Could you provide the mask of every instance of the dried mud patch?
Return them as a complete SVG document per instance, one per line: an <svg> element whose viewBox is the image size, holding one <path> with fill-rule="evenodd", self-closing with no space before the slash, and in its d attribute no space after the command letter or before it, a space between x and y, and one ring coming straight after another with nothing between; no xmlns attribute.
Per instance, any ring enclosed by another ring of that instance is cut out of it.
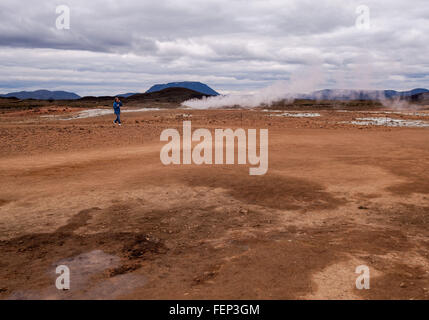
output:
<svg viewBox="0 0 429 320"><path fill-rule="evenodd" d="M416 235L420 234L429 237L429 206L420 206L412 204L402 203L398 203L391 207L386 208L371 206L371 221L373 221L380 225L387 224L393 227L405 229L405 227L409 234Z"/></svg>
<svg viewBox="0 0 429 320"><path fill-rule="evenodd" d="M386 157L382 156L369 158L370 157L361 157L357 156L352 159L341 159L346 163L355 165L366 164L381 168L389 172L398 177L403 178L404 181L399 183L395 183L385 188L390 193L401 196L408 195L415 193L425 194L429 194L429 173L427 169L428 163L427 159L428 155L426 152L417 152L413 157L395 158L398 155L394 155L391 157Z"/></svg>
<svg viewBox="0 0 429 320"><path fill-rule="evenodd" d="M395 194L402 195L410 194L414 193L429 194L429 178L427 177L414 177L412 182L403 183L401 184L388 187L387 190Z"/></svg>
<svg viewBox="0 0 429 320"><path fill-rule="evenodd" d="M10 200L0 199L0 207L5 205L9 203L10 202L12 202Z"/></svg>
<svg viewBox="0 0 429 320"><path fill-rule="evenodd" d="M412 250L413 246L401 232L379 228L363 226L359 227L337 223L329 227L307 228L288 228L283 232L272 232L264 235L259 233L256 238L237 241L242 249L233 251L232 246L222 248L223 252L215 252L213 256L218 256L217 264L208 269L199 270L196 277L189 278L189 298L234 299L299 299L315 295L319 298L338 297L364 297L369 294L373 298L391 298L389 284L398 286L408 279L412 284L408 290L398 290L398 298L426 298L423 287L428 280L428 276L421 267L410 268L392 261L387 255L392 252L402 255ZM358 275L354 273L356 267L361 264L367 265L374 271L370 293L355 289L355 281ZM333 283L338 284L329 292L320 292L320 286L328 286ZM338 283L338 271L347 274L347 278ZM356 258L350 263L341 265L341 261L347 261L351 256ZM322 280L314 278L326 271ZM359 261L355 266L353 261Z"/></svg>
<svg viewBox="0 0 429 320"><path fill-rule="evenodd" d="M139 232L158 239L175 252L187 247L196 247L203 244L227 241L230 234L235 232L249 235L273 228L278 219L275 212L261 210L241 203L237 201L229 202L231 198L217 193L205 194L196 193L176 202L168 203L164 197L169 194L174 194L172 185L169 190L164 190L164 194L158 194L159 198L129 200L126 204L121 202L99 211L94 212L91 223L79 229L78 233L89 234L95 234L100 230L113 233L117 230ZM160 209L159 201L164 201L167 209ZM182 189L181 197L187 193ZM200 206L194 206L197 202ZM134 250L130 248L130 253Z"/></svg>
<svg viewBox="0 0 429 320"><path fill-rule="evenodd" d="M163 299L254 298L293 299L309 297L313 294L320 298L344 296L343 289L353 296L364 298L428 298L425 289L429 274L424 267L428 262L423 240L408 235L425 222L425 207L398 204L399 212L376 211L370 201L364 212L373 223L356 223L352 216L327 216L318 225L300 224L283 216L290 214L298 219L301 213L284 211L269 206L259 207L260 201L269 201L265 198L255 200L257 204L241 201L232 195L233 190L217 187L216 181L208 181L214 185L191 187L171 183L167 189L157 188L131 199L114 200L111 206L101 209L96 207L80 211L69 219L67 224L50 233L31 234L0 242L0 278L4 279L0 297L19 298L16 292L32 289L35 297L54 282L47 272L58 261L74 261L80 256L99 250L118 259L118 264L97 269L91 277L91 292L76 297L102 298L117 297L108 294L113 290L124 298ZM370 293L353 289L355 277L344 278L334 290L327 293L322 290L336 281L337 272L354 273L354 264L340 264L352 256L381 275L372 278ZM412 265L405 259L410 253L420 257L420 263ZM177 197L176 191L184 200L168 199ZM322 271L323 277L316 278ZM202 174L203 181L208 178ZM271 179L263 182L269 184Z"/></svg>
<svg viewBox="0 0 429 320"><path fill-rule="evenodd" d="M390 262L384 261L377 267L384 272L382 275L371 279L371 290L356 290L361 297L365 299L390 299L394 300L405 299L420 299L429 300L429 276L427 270L422 267L410 266L403 262Z"/></svg>
<svg viewBox="0 0 429 320"><path fill-rule="evenodd" d="M285 177L268 173L262 176L250 176L247 171L240 174L236 171L228 171L230 172L209 170L197 170L192 174L183 177L184 182L191 186L203 186L211 188L221 188L226 189L229 194L236 199L244 203L262 206L275 209L296 210L300 209L311 210L315 210L334 209L346 203L345 199L339 199L325 190L324 186L308 180L292 177Z"/></svg>
<svg viewBox="0 0 429 320"><path fill-rule="evenodd" d="M127 298L252 298L296 299L318 293L318 297L323 297L314 276L352 256L382 274L372 280L370 292L352 291L353 295L365 298L427 298L424 289L428 280L428 275L421 266L409 266L389 257L392 252L400 256L416 251L416 242L401 231L392 227L367 225L358 225L342 218L331 218L328 225L312 227L289 224L277 225L276 210L272 212L233 208L222 208L207 205L203 208L187 207L173 208L167 211L150 209L137 202L118 202L106 209L93 208L81 211L53 233L32 234L0 242L0 278L4 279L1 297L14 297L13 292L31 289L37 293L53 283L47 272L58 261L75 261L77 257L99 250L118 259L119 265L98 270L93 277L92 298L108 298L109 287ZM140 279L141 286L132 286L129 281L143 274L150 274L150 278ZM335 272L322 278L328 285L337 278ZM335 290L349 290L353 285L346 281ZM325 296L339 297L342 293L338 291ZM342 272L353 272L356 266L350 265L350 269Z"/></svg>
<svg viewBox="0 0 429 320"><path fill-rule="evenodd" d="M354 289L354 294L363 298L380 299L427 299L429 296L425 289L429 281L429 275L427 268L429 261L427 254L422 256L420 247L425 244L412 239L402 230L394 227L380 226L361 226L360 228L355 226L344 226L344 229L339 225L335 225L325 228L319 228L309 232L311 240L319 244L324 243L330 246L329 250L343 254L345 259L347 255L357 257L373 270L375 270L381 275L372 278L371 286L371 290L360 290ZM412 266L406 263L409 255L415 255L420 257L420 261L419 265ZM404 283L409 283L408 289L404 291ZM330 234L326 240L326 233Z"/></svg>
<svg viewBox="0 0 429 320"><path fill-rule="evenodd" d="M29 288L41 288L54 285L46 270L54 269L53 264L58 261L80 255L95 250L101 250L110 254L120 256L123 270L132 271L138 269L140 263L151 258L156 255L165 253L167 250L162 242L142 232L118 232L114 233L108 232L103 232L90 235L79 235L72 232L88 223L92 213L101 209L91 208L80 212L71 218L67 225L61 227L51 233L40 233L30 234L7 240L0 241L0 277L2 281L2 291L0 295L6 295L16 290L25 290ZM118 270L112 272L110 276L118 275ZM130 262L134 267L129 269Z"/></svg>

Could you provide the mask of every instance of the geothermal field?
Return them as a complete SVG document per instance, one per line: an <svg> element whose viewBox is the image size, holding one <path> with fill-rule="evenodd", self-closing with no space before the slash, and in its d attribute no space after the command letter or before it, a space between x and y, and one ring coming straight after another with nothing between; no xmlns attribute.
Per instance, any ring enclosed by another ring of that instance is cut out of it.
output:
<svg viewBox="0 0 429 320"><path fill-rule="evenodd" d="M249 108L235 106L201 110L186 108L179 103L125 103L121 114L123 126L114 125L111 102L22 102L3 100L0 112L0 299L363 299L429 299L429 106L422 104L397 107L359 101L354 103L337 101L294 102ZM164 129L176 129L182 134L184 121L192 122L192 131L203 128L212 132L216 129L269 129L268 170L265 175L249 175L250 164L196 164L164 165L160 159L160 152L166 142L159 139ZM71 273L70 290L56 290L57 265L67 265ZM368 266L370 273L370 290L359 290L356 285L357 266Z"/></svg>

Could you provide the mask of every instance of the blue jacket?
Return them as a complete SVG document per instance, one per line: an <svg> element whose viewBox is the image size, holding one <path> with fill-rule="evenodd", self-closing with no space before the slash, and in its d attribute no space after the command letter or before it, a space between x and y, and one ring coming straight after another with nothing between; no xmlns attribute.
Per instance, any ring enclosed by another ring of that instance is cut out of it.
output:
<svg viewBox="0 0 429 320"><path fill-rule="evenodd" d="M120 107L122 106L122 102L119 102L119 103L115 101L113 104L114 112L116 113L120 113Z"/></svg>

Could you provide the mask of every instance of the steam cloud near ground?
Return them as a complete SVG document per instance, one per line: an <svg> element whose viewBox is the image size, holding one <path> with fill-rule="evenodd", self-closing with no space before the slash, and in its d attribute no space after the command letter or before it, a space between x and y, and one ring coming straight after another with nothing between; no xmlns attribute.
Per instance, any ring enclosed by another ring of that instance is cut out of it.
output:
<svg viewBox="0 0 429 320"><path fill-rule="evenodd" d="M312 66L301 70L292 74L290 80L286 81L278 81L268 87L259 90L255 92L245 92L238 94L224 95L199 99L192 99L184 102L182 105L196 109L205 109L238 106L250 108L258 107L263 104L268 105L281 100L292 100L298 97L299 94L303 92L309 92L313 90L323 81L323 73L320 66Z"/></svg>
<svg viewBox="0 0 429 320"><path fill-rule="evenodd" d="M193 99L183 102L181 105L195 109L205 109L231 107L238 106L246 108L251 108L258 107L262 105L270 105L276 102L284 100L292 102L296 99L311 98L309 99L320 100L342 99L344 96L348 100L359 100L362 94L370 97L372 101L378 101L388 108L401 109L409 109L412 107L407 101L396 98L391 99L387 98L383 92L372 90L336 90L330 93L328 98L324 97L322 93L309 91L295 91L301 87L296 83L292 84L286 81L279 81L270 86L252 93L246 92L239 94L223 95L212 97L204 97L201 99Z"/></svg>
<svg viewBox="0 0 429 320"><path fill-rule="evenodd" d="M239 94L223 95L212 97L204 97L201 99L193 99L183 102L182 105L196 109L205 109L238 106L251 108L259 106L262 104L270 104L276 101L287 99L294 99L294 95L285 90L287 87L284 82L278 82L273 85L253 93L245 93Z"/></svg>
<svg viewBox="0 0 429 320"><path fill-rule="evenodd" d="M401 109L411 109L414 107L406 101L399 98L390 99L385 96L384 91L380 90L334 90L329 93L329 98L324 97L322 93L318 91L327 80L320 61L313 61L312 65L296 69L291 75L289 80L279 81L265 88L252 92L245 92L237 94L223 95L212 97L205 97L202 99L193 99L183 102L181 105L195 109L202 109L219 108L239 106L246 108L251 108L258 107L262 105L269 105L282 100L293 102L294 99L299 99L308 98L316 100L327 100L336 99L341 100L345 97L352 100L359 100L363 94L372 100L381 102L386 108ZM356 87L363 86L367 86L371 87L371 69L364 72L361 69L356 75ZM336 79L336 83L342 83L341 79Z"/></svg>

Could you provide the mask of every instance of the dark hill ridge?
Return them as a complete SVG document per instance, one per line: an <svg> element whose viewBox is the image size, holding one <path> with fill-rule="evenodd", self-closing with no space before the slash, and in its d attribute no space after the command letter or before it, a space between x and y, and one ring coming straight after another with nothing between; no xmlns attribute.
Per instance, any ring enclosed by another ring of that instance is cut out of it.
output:
<svg viewBox="0 0 429 320"><path fill-rule="evenodd" d="M429 92L423 92L412 95L407 99L413 102L425 103L429 103Z"/></svg>
<svg viewBox="0 0 429 320"><path fill-rule="evenodd" d="M183 82L175 82L164 84L157 84L153 86L148 90L145 92L148 93L155 92L163 90L163 89L176 87L177 88L184 88L208 95L216 96L220 94L205 84L200 82L197 82L185 81Z"/></svg>
<svg viewBox="0 0 429 320"><path fill-rule="evenodd" d="M187 100L192 99L200 99L209 95L198 92L190 89L177 87L171 87L159 91L140 94L136 94L126 98L126 101L147 101L166 102L181 103Z"/></svg>
<svg viewBox="0 0 429 320"><path fill-rule="evenodd" d="M300 98L306 99L327 100L373 100L396 99L405 99L414 95L429 92L429 90L422 88L418 88L408 91L384 90L358 90L328 89L316 91L307 95L300 95Z"/></svg>
<svg viewBox="0 0 429 320"><path fill-rule="evenodd" d="M160 91L153 92L149 93L144 93L134 94L130 96L124 98L120 98L124 103L133 102L158 102L181 103L190 99L200 99L208 95L203 94L190 89L173 87L171 88L167 88ZM114 96L110 96L96 97L89 96L79 99L79 101L89 101L97 102L112 101L113 103Z"/></svg>
<svg viewBox="0 0 429 320"><path fill-rule="evenodd" d="M386 98L394 98L399 97L404 98L423 93L425 93L429 92L429 90L422 88L418 88L408 91L399 92L394 90L385 90L384 92L386 96Z"/></svg>

